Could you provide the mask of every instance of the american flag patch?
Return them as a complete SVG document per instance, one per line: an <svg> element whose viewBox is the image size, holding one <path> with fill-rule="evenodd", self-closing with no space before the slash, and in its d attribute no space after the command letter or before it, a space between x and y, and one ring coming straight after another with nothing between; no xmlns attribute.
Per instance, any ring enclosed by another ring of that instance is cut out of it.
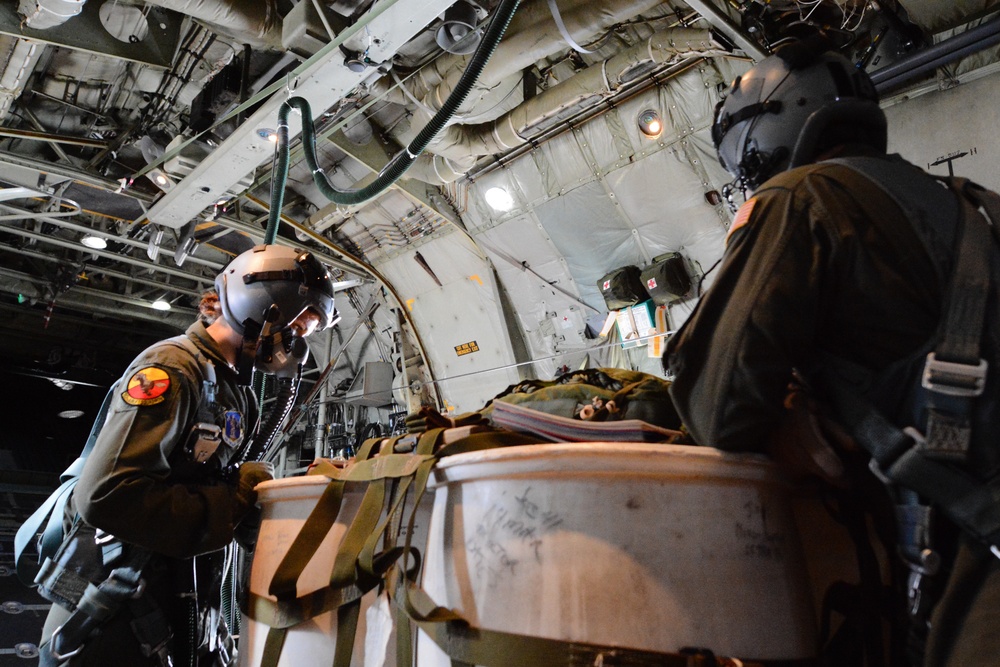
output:
<svg viewBox="0 0 1000 667"><path fill-rule="evenodd" d="M732 224L727 234L726 241L727 242L734 232L747 224L757 200L755 197L748 200L740 207Z"/></svg>

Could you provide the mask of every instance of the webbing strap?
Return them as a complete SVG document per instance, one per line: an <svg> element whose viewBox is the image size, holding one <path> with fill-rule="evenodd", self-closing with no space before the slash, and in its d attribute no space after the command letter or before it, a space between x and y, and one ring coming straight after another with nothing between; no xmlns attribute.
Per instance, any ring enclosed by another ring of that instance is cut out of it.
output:
<svg viewBox="0 0 1000 667"><path fill-rule="evenodd" d="M79 457L73 461L60 476L61 484L43 503L18 529L15 535L14 546L15 564L17 576L26 586L34 586L34 580L39 572L39 565L45 559L54 555L63 539L62 521L65 507L73 488L82 472L85 461L93 449L107 416L119 380L112 384L104 398ZM41 535L38 544L38 559L31 560L25 552L28 545L40 531Z"/></svg>
<svg viewBox="0 0 1000 667"><path fill-rule="evenodd" d="M887 477L902 486L912 489L943 511L952 521L996 552L1000 546L1000 479L984 482L963 471L928 458L921 450L913 448L905 452L890 468L883 470Z"/></svg>
<svg viewBox="0 0 1000 667"><path fill-rule="evenodd" d="M950 298L943 337L936 350L938 358L970 364L977 364L981 358L979 350L985 316L985 306L989 290L990 276L989 268L991 244L989 224L971 204L965 194L970 191L968 180L955 178L949 183L963 205L957 253L958 259L951 285Z"/></svg>
<svg viewBox="0 0 1000 667"><path fill-rule="evenodd" d="M270 628L266 637L261 659L261 667L275 667L278 663L287 633L285 628L275 628Z"/></svg>
<svg viewBox="0 0 1000 667"><path fill-rule="evenodd" d="M875 410L874 406L845 383L834 380L828 384L831 394L858 442L870 453L882 472L891 482L916 492L937 507L966 532L988 545L1000 557L1000 480L986 483L965 471L941 462L938 458L963 459L970 437L970 419L973 395L948 395L927 384L926 373L931 370L930 361L926 367L924 387L928 389L928 419L926 439L912 431L904 432ZM948 292L947 308L935 353L940 359L970 366L980 364L980 348L990 287L990 259L1000 235L994 223L1000 222L1000 197L964 179L945 179L956 194L961 205L960 224L956 241L956 264ZM877 179L859 166L867 164L864 160L835 160L865 174L892 196ZM905 202L893 197L912 220L914 214ZM976 207L982 207L990 219L985 218Z"/></svg>
<svg viewBox="0 0 1000 667"><path fill-rule="evenodd" d="M360 611L361 599L338 608L338 622L333 667L350 667Z"/></svg>
<svg viewBox="0 0 1000 667"><path fill-rule="evenodd" d="M295 598L297 580L335 522L341 507L344 489L343 484L329 484L326 488L290 546L288 551L276 569L267 592L281 601Z"/></svg>
<svg viewBox="0 0 1000 667"><path fill-rule="evenodd" d="M276 570L269 587L269 593L277 598L277 602L252 594L248 616L269 626L260 667L277 667L288 628L333 609L338 609L338 629L334 666L349 665L360 605L360 598L378 583L378 578L369 577L359 586L357 567L358 556L377 525L384 501L386 479L412 476L420 464L431 461L432 457L415 454L387 454L375 457L376 447L381 439L370 439L363 444L353 465L342 468L323 460L310 469L309 474L321 474L331 478L329 483ZM370 482L358 511L342 540L332 570L329 585L302 597L295 598L297 580L336 521L341 509L345 487L348 482ZM392 440L385 449L391 453Z"/></svg>
<svg viewBox="0 0 1000 667"><path fill-rule="evenodd" d="M249 592L246 616L271 628L286 629L295 626L338 607L361 598L365 592L355 585L348 585L338 589L324 587L295 599L276 603L268 598Z"/></svg>
<svg viewBox="0 0 1000 667"><path fill-rule="evenodd" d="M126 563L112 571L104 581L97 585L88 582L77 600L73 601L76 607L62 625L55 630L50 639L50 649L55 657L73 655L93 631L103 622L113 616L126 601L143 594L144 586L141 577L142 570L150 558L150 552L134 546ZM53 578L78 590L83 578L47 560L46 565L51 564ZM74 576L81 581L71 582ZM60 596L68 589L63 587Z"/></svg>
<svg viewBox="0 0 1000 667"><path fill-rule="evenodd" d="M594 665L630 667L716 667L740 665L744 667L803 667L815 665L815 659L769 660L765 661L718 657L704 650L693 650L670 653L522 635L473 627L461 621L436 622L428 621L416 621L417 625L451 658L453 664L479 665L485 667L508 667L515 665L526 667L581 667Z"/></svg>
<svg viewBox="0 0 1000 667"><path fill-rule="evenodd" d="M17 530L14 540L14 554L18 578L26 585L33 586L34 579L39 572L39 564L37 560L28 557L25 551L29 543L41 531L38 547L39 557L46 558L54 554L62 538L63 509L73 488L78 480L74 477L63 482Z"/></svg>
<svg viewBox="0 0 1000 667"><path fill-rule="evenodd" d="M327 476L331 480L273 575L268 592L278 600L250 593L247 616L269 627L261 667L276 667L288 628L334 609L338 610L338 656L342 646L352 646L355 629L352 624L350 608L359 608L361 597L380 583L401 556L420 558L410 544L416 511L434 465L440 458L455 454L512 445L537 444L540 439L521 434L492 432L474 433L454 443L438 447L445 428L436 428L420 434L413 453L394 453L393 445L410 434L388 439L371 438L362 445L353 464L343 468L323 459L312 466L309 473ZM296 597L296 582L336 521L341 509L345 487L348 482L368 483L361 505L342 539L335 557L329 585L304 596ZM396 547L387 539L382 552L378 551L379 543L403 507L409 490L414 492L405 547ZM383 515L388 482L399 481L387 509ZM413 575L417 568L412 566L406 574Z"/></svg>

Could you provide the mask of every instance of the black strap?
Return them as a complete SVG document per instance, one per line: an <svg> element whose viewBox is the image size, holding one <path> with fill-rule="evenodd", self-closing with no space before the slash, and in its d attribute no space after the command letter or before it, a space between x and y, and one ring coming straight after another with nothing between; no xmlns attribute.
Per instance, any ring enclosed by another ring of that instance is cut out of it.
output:
<svg viewBox="0 0 1000 667"><path fill-rule="evenodd" d="M951 393L961 382L963 378L933 377L932 359L968 366L980 366L979 349L990 285L990 258L996 247L990 236L990 223L977 209L981 194L965 179L949 179L949 183L958 195L962 207L953 280L948 290L947 310L934 355L928 355L923 384L928 391L929 421L926 438L914 429L900 429L887 419L853 387L831 373L826 386L856 440L871 454L881 473L892 483L911 489L936 506L965 531L986 544L1000 556L1000 479L985 483L968 472L941 461L964 459L971 433L969 423L976 392ZM897 202L912 221L917 215L909 204L897 198L878 178L886 163L878 160L835 160L867 176ZM915 231L926 241L926 237L915 224ZM945 365L942 374L947 376L951 369Z"/></svg>
<svg viewBox="0 0 1000 667"><path fill-rule="evenodd" d="M150 552L133 546L127 562L112 571L105 581L96 586L71 572L48 560L43 572L52 587L58 586L60 595L72 601L75 607L66 621L53 632L49 642L49 651L56 660L64 660L74 655L80 650L88 636L104 622L111 618L125 602L143 595L145 586L141 577L142 569L150 558Z"/></svg>

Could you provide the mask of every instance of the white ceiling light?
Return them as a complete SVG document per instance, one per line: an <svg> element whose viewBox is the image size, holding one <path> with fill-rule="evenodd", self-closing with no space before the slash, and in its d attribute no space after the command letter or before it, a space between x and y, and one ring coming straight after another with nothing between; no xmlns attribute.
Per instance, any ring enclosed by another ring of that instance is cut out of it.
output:
<svg viewBox="0 0 1000 667"><path fill-rule="evenodd" d="M57 415L58 417L66 419L72 419L81 417L85 414L83 410L75 409L69 409L59 412Z"/></svg>
<svg viewBox="0 0 1000 667"><path fill-rule="evenodd" d="M502 187L491 187L484 192L484 197L488 205L498 211L505 212L511 210L514 204L514 201L510 194Z"/></svg>
<svg viewBox="0 0 1000 667"><path fill-rule="evenodd" d="M171 308L171 304L162 297L151 303L151 306L153 309L161 311L169 311Z"/></svg>
<svg viewBox="0 0 1000 667"><path fill-rule="evenodd" d="M154 167L145 176L150 180L159 188L164 191L168 191L174 187L174 181L163 171Z"/></svg>
<svg viewBox="0 0 1000 667"><path fill-rule="evenodd" d="M659 137L663 129L663 124L659 112L653 109L646 109L639 114L637 118L637 124L642 134L649 139L654 139Z"/></svg>
<svg viewBox="0 0 1000 667"><path fill-rule="evenodd" d="M91 234L87 234L81 238L81 244L89 248L101 250L107 248L107 241L102 237Z"/></svg>

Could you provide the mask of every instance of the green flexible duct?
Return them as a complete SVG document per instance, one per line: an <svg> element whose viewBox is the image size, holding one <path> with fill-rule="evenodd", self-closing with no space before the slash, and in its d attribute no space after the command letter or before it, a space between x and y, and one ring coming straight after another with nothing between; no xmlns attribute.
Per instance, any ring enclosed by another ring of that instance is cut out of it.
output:
<svg viewBox="0 0 1000 667"><path fill-rule="evenodd" d="M280 106L277 130L278 154L274 174L269 221L264 243L274 243L282 207L289 160L288 116L293 106L301 112L303 127L303 147L308 165L313 171L313 178L320 191L331 201L341 205L357 205L372 199L397 181L461 107L502 38L521 0L502 0L488 26L480 43L453 91L436 114L405 149L393 157L373 182L363 188L340 190L331 184L319 166L316 157L316 141L310 106L303 97L291 97Z"/></svg>

